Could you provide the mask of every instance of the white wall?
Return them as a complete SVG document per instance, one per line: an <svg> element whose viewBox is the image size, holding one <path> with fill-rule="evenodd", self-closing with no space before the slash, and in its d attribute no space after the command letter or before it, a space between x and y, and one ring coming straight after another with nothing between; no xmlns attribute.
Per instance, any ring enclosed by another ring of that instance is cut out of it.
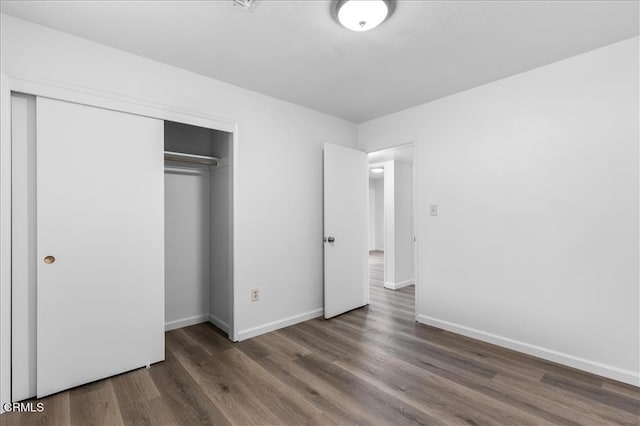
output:
<svg viewBox="0 0 640 426"><path fill-rule="evenodd" d="M383 191L384 193L384 282L385 287L390 288L394 287L390 284L394 282L396 264L395 259L395 245L396 241L395 236L395 204L394 200L395 194L395 165L394 161L383 161L384 173Z"/></svg>
<svg viewBox="0 0 640 426"><path fill-rule="evenodd" d="M208 167L204 167L180 170L169 167L165 171L165 325L168 330L208 320L210 292L210 227L211 217L209 208L211 187L211 179Z"/></svg>
<svg viewBox="0 0 640 426"><path fill-rule="evenodd" d="M368 189L369 197L369 222L368 243L369 251L375 250L375 205L376 201L375 192L375 179L369 179L369 191Z"/></svg>
<svg viewBox="0 0 640 426"><path fill-rule="evenodd" d="M417 145L418 225L419 253L418 320L639 385L639 312L639 128L638 37L404 111L359 125L359 148L368 151L412 141ZM429 217L428 205L438 204L439 216Z"/></svg>
<svg viewBox="0 0 640 426"><path fill-rule="evenodd" d="M7 16L2 14L1 29L1 47L2 71L10 77L42 82L79 91L136 103L140 102L235 122L238 127L237 179L235 183L236 223L238 232L235 236L235 283L238 296L235 328L240 339L307 318L320 315L322 311L322 221L322 146L326 142L355 147L357 138L357 128L355 124L289 103L79 38ZM250 303L250 288L261 287L261 301ZM281 268L286 259L287 267Z"/></svg>
<svg viewBox="0 0 640 426"><path fill-rule="evenodd" d="M394 224L395 254L394 258L395 264L394 275L386 285L396 288L415 283L414 274L413 213L412 164L399 161L394 161L394 186L393 191Z"/></svg>
<svg viewBox="0 0 640 426"><path fill-rule="evenodd" d="M412 164L391 160L383 162L385 171L383 187L384 193L384 248L385 252L384 287L391 289L398 289L408 285L414 284L413 264L414 260L413 243L413 217Z"/></svg>
<svg viewBox="0 0 640 426"><path fill-rule="evenodd" d="M375 198L375 224L374 222L375 230L375 250L385 251L384 238L384 225L385 221L384 212L384 178L381 179L376 179L374 184Z"/></svg>
<svg viewBox="0 0 640 426"><path fill-rule="evenodd" d="M211 213L211 226L210 230L211 244L211 270L210 313L212 322L224 331L228 331L230 314L229 297L231 272L229 268L230 252L229 248L230 242L229 212L230 198L229 188L230 178L229 156L223 159L220 166L212 169L210 209Z"/></svg>
<svg viewBox="0 0 640 426"><path fill-rule="evenodd" d="M376 179L369 179L369 250L375 250L384 251L384 178L378 178Z"/></svg>

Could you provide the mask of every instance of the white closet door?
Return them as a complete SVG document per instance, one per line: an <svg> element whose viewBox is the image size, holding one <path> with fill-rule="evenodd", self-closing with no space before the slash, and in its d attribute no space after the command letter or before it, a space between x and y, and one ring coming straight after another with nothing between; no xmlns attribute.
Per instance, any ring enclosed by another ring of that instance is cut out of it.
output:
<svg viewBox="0 0 640 426"><path fill-rule="evenodd" d="M324 317L329 318L359 307L367 305L369 296L368 287L368 161L366 153L336 145L324 144L324 231L325 235L324 254Z"/></svg>
<svg viewBox="0 0 640 426"><path fill-rule="evenodd" d="M164 325L163 122L159 120L44 98L37 98L37 247L38 258L37 309L37 396L41 397L69 388L164 360Z"/></svg>

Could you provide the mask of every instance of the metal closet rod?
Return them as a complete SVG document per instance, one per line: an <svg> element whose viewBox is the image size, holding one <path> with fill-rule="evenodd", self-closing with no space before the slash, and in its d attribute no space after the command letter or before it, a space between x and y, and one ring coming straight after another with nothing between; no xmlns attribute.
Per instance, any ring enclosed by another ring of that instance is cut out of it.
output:
<svg viewBox="0 0 640 426"><path fill-rule="evenodd" d="M219 160L217 157L199 155L167 151L164 151L164 159L172 161L193 163L200 164L213 165L217 165Z"/></svg>

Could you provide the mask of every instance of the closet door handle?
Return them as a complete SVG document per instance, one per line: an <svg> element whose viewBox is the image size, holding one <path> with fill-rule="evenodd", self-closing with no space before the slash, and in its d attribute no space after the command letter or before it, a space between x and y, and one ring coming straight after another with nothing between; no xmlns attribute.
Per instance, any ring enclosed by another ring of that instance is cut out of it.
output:
<svg viewBox="0 0 640 426"><path fill-rule="evenodd" d="M55 261L56 260L54 256L49 255L49 256L44 257L44 259L43 260L45 264L53 264Z"/></svg>
<svg viewBox="0 0 640 426"><path fill-rule="evenodd" d="M327 242L332 243L336 242L335 241L335 238L330 236L330 237L327 238Z"/></svg>

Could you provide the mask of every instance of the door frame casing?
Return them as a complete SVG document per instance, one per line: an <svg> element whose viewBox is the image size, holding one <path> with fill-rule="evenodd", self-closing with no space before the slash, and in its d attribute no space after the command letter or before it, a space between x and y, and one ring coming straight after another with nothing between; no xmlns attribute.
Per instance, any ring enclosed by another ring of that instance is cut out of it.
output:
<svg viewBox="0 0 640 426"><path fill-rule="evenodd" d="M11 164L11 85L8 77L3 71L0 75L1 82L0 87L0 414L4 412L4 404L11 401L11 270L12 255L11 250L11 208L11 175L12 171Z"/></svg>
<svg viewBox="0 0 640 426"><path fill-rule="evenodd" d="M238 179L239 149L238 125L236 121L201 112L183 109L136 98L132 98L83 87L26 76L11 74L1 71L0 108L0 199L0 348L0 413L4 412L3 404L11 402L11 258L11 174L11 92L17 92L137 115L228 132L233 134L231 158L231 189L230 218L232 231L230 265L230 275L231 289L229 296L230 317L229 322L229 338L233 341L239 340L236 328L238 312L235 305L237 288L235 281L237 260L237 223L235 219L238 209Z"/></svg>

